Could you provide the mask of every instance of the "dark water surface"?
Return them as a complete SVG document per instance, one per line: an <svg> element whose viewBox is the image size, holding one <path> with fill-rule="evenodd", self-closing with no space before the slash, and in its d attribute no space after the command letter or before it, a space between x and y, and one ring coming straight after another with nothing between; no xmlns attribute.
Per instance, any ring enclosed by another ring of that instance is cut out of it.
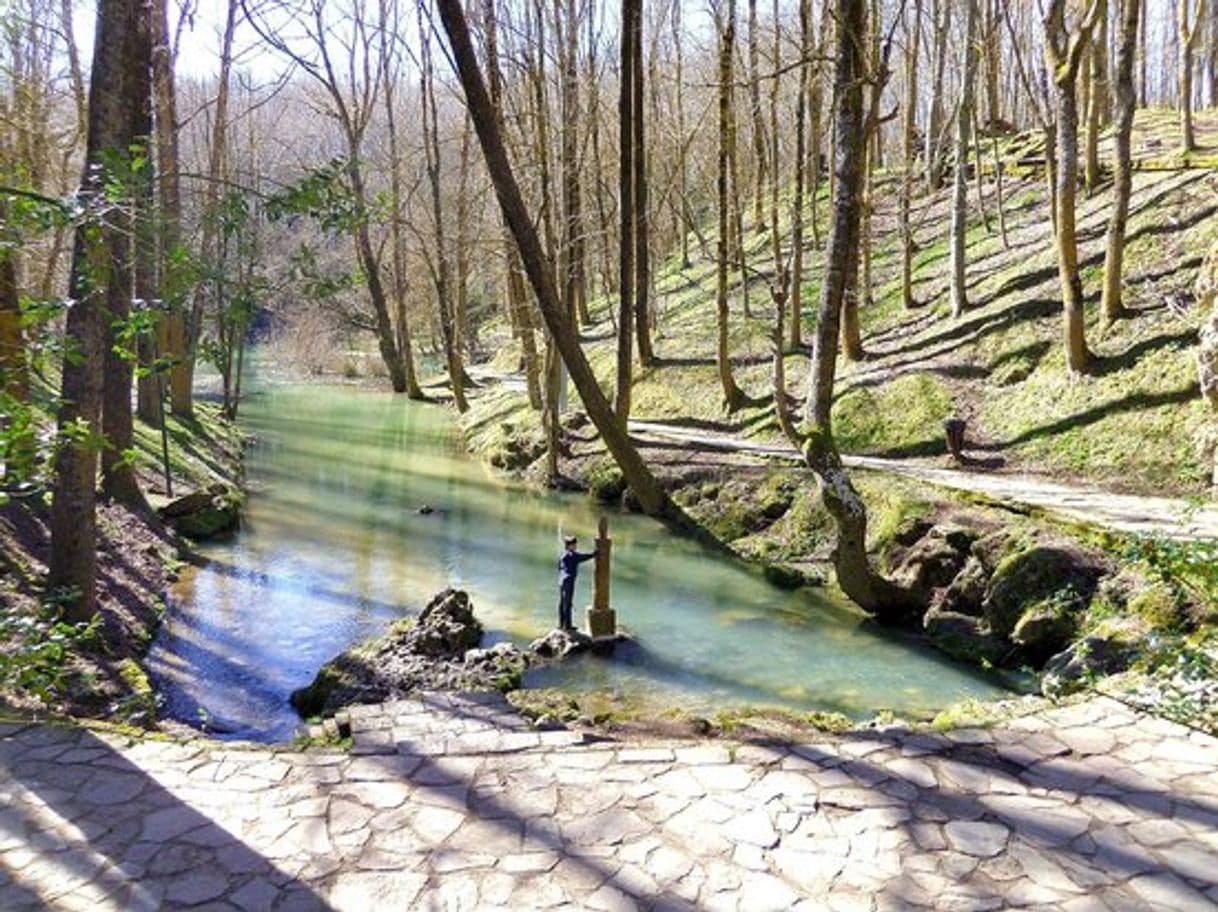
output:
<svg viewBox="0 0 1218 912"><path fill-rule="evenodd" d="M436 591L450 585L467 589L492 639L529 640L556 623L556 560L564 533L579 534L589 548L602 509L584 497L533 491L495 478L462 452L450 413L387 394L337 387L275 387L244 404L243 424L257 437L246 461L252 487L243 529L233 541L205 547L206 564L185 574L151 658L153 672L171 715L190 722L206 715L236 736L266 740L290 739L299 724L287 694L310 681L320 665L356 640L381 633L395 618L417 613ZM840 711L859 718L883 709L925 715L965 697L990 698L1004 693L1001 686L956 665L908 638L881 633L841 601L817 590L787 592L769 585L759 574L643 517L613 513L613 602L620 620L639 640L611 660L587 659L529 676L529 685L617 689L633 697L705 711L745 704ZM591 565L585 565L576 594L580 617L589 597ZM417 513L424 503L436 509L430 516Z"/></svg>

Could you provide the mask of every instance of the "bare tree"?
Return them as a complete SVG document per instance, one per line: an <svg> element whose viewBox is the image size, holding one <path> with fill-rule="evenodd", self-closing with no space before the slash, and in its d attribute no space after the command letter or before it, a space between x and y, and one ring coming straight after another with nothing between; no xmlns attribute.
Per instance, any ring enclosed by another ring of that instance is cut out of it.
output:
<svg viewBox="0 0 1218 912"><path fill-rule="evenodd" d="M460 0L437 0L443 25L449 38L454 60L502 212L520 249L521 257L541 307L542 315L559 349L584 406L644 512L654 516L680 516L679 512L641 458L603 393L579 344L576 328L560 301L555 280L518 187L500 134L496 116L479 69Z"/></svg>
<svg viewBox="0 0 1218 912"><path fill-rule="evenodd" d="M745 396L735 381L730 358L728 294L728 267L730 254L729 199L730 162L734 130L732 94L733 90L736 18L736 0L727 0L724 11L719 18L720 46L718 70L719 125L718 129L719 143L717 162L718 232L716 274L717 350L716 363L726 409L733 413L744 404Z"/></svg>
<svg viewBox="0 0 1218 912"><path fill-rule="evenodd" d="M871 566L866 549L867 508L852 485L833 440L830 418L834 391L840 315L852 260L857 261L859 242L859 198L862 189L865 131L863 103L864 56L857 37L863 34L865 15L864 0L836 0L836 55L834 85L834 185L833 216L823 278L805 414L809 426L801 444L806 463L818 476L823 503L836 524L837 538L833 559L839 585L849 598L881 619L890 620L904 616L911 607L911 596L877 574Z"/></svg>
<svg viewBox="0 0 1218 912"><path fill-rule="evenodd" d="M1102 297L1102 311L1107 321L1119 319L1125 312L1122 293L1124 247L1132 181L1131 135L1137 99L1134 84L1134 61L1137 49L1140 5L1139 0L1117 0L1117 12L1119 25L1116 64L1116 129L1114 135L1114 192L1113 207L1108 226Z"/></svg>
<svg viewBox="0 0 1218 912"><path fill-rule="evenodd" d="M1095 0L1072 31L1069 27L1066 14L1067 0L1050 0L1044 23L1045 40L1044 51L1046 68L1052 74L1057 126L1057 150L1058 154L1056 216L1058 265L1064 309L1064 322L1067 363L1071 372L1084 373L1091 368L1093 358L1085 339L1084 302L1078 260L1075 205L1078 173L1078 142L1077 77L1095 25L1098 5Z"/></svg>
<svg viewBox="0 0 1218 912"><path fill-rule="evenodd" d="M960 99L957 114L956 147L951 229L951 291L953 316L960 317L967 307L966 266L967 204L967 175L971 127L974 115L974 96L978 61L977 34L977 0L965 0L965 56ZM978 158L977 169L982 164Z"/></svg>
<svg viewBox="0 0 1218 912"><path fill-rule="evenodd" d="M1206 0L1177 0L1177 20L1179 32L1179 82L1180 120L1183 152L1188 153L1195 151L1197 147L1193 122L1193 74L1195 53L1206 22Z"/></svg>

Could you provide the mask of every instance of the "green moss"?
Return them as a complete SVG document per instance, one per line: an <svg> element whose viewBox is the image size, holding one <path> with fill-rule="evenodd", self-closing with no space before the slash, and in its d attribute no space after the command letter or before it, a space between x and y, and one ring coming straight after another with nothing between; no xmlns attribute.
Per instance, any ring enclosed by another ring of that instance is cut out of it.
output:
<svg viewBox="0 0 1218 912"><path fill-rule="evenodd" d="M592 498L602 503L613 503L620 500L626 489L625 479L621 471L611 459L602 459L594 462L586 469L583 479L588 488L589 494Z"/></svg>
<svg viewBox="0 0 1218 912"><path fill-rule="evenodd" d="M839 447L846 452L873 453L882 452L897 455L929 455L944 451L942 421L954 412L952 396L945 384L932 374L913 373L892 380L880 386L850 388L835 402L834 433Z"/></svg>

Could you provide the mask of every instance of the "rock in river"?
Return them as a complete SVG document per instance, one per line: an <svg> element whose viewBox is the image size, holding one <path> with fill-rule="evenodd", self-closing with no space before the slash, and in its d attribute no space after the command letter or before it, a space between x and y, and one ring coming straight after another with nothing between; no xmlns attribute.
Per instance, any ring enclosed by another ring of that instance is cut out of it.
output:
<svg viewBox="0 0 1218 912"><path fill-rule="evenodd" d="M510 643L501 643L489 649L477 649L484 632L466 592L447 588L433 598L418 618L396 622L385 635L355 645L322 666L311 685L291 693L291 704L304 716L327 714L349 704L378 702L403 696L413 690L508 690L517 687L528 663L527 655Z"/></svg>

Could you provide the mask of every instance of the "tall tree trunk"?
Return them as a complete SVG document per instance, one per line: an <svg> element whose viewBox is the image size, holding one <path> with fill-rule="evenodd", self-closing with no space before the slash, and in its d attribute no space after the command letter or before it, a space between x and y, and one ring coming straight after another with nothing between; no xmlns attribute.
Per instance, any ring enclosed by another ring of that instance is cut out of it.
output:
<svg viewBox="0 0 1218 912"><path fill-rule="evenodd" d="M621 48L619 74L620 87L619 104L619 299L617 353L617 381L615 411L624 428L629 418L632 365L632 336L634 316L634 284L636 276L634 261L635 246L634 141L633 93L635 42L641 33L634 27L635 17L639 14L640 0L622 0Z"/></svg>
<svg viewBox="0 0 1218 912"><path fill-rule="evenodd" d="M113 312L129 260L129 236L111 222L100 228L95 221L77 229L70 284L74 306L68 310L65 333L71 356L63 358L61 400L57 422L61 443L56 452L54 494L51 509L48 591L64 595L65 615L69 621L86 621L94 615L96 567L96 492L97 446L89 436L99 434L101 421L106 312ZM98 213L107 211L103 201L108 163L126 156L134 138L131 133L140 99L134 96L140 70L149 67L146 32L141 26L144 5L136 0L101 0L98 9L89 93L86 162L81 183Z"/></svg>
<svg viewBox="0 0 1218 912"><path fill-rule="evenodd" d="M748 0L747 25L747 47L749 71L748 83L751 123L751 133L754 169L753 196L753 231L760 233L766 229L763 206L764 190L768 169L765 132L761 98L759 69L757 0Z"/></svg>
<svg viewBox="0 0 1218 912"><path fill-rule="evenodd" d="M386 29L382 34L381 80L390 158L389 172L390 208L390 273L396 350L401 360L407 397L420 401L424 396L418 380L407 308L409 286L406 237L403 228L407 216L403 196L403 166L397 118L396 89L398 72L391 49L392 38ZM382 7L382 19L389 12Z"/></svg>
<svg viewBox="0 0 1218 912"><path fill-rule="evenodd" d="M960 317L967 308L966 261L968 163L978 55L976 38L977 0L966 0L965 51L960 103L957 114L956 137L956 152L951 229L951 292L953 316Z"/></svg>
<svg viewBox="0 0 1218 912"><path fill-rule="evenodd" d="M1087 49L1095 21L1092 16L1079 25L1073 34L1068 30L1065 19L1066 0L1051 0L1045 22L1045 68L1052 73L1057 122L1057 246L1059 273L1064 309L1064 324L1067 364L1071 372L1082 373L1090 370L1093 358L1085 339L1084 302L1078 264L1075 203L1078 173L1078 147L1077 77L1083 56Z"/></svg>
<svg viewBox="0 0 1218 912"><path fill-rule="evenodd" d="M559 300L555 280L545 258L532 221L526 209L506 154L496 117L482 78L459 0L437 0L444 28L449 37L457 69L503 214L518 244L523 262L540 304L542 315L565 362L584 406L644 512L652 516L680 515L638 453L601 389L580 345L576 330Z"/></svg>
<svg viewBox="0 0 1218 912"><path fill-rule="evenodd" d="M464 372L456 331L448 248L441 195L441 164L430 33L424 20L420 3L418 21L421 48L422 108L422 130L426 169L428 173L435 245L437 303L447 367L455 405L461 414L469 410L464 391Z"/></svg>
<svg viewBox="0 0 1218 912"><path fill-rule="evenodd" d="M926 131L926 178L928 190L934 191L942 188L943 178L942 141L944 112L943 89L948 50L947 46L953 0L935 0L933 20L933 31L935 39L933 69L929 113Z"/></svg>
<svg viewBox="0 0 1218 912"><path fill-rule="evenodd" d="M220 197L220 178L226 153L230 86L236 18L240 0L228 0L225 24L222 40L216 99L212 115L213 126L208 154L208 177L204 189L200 251L203 260L208 263L213 259ZM204 305L206 300L206 283L198 283L185 327L185 357L171 378L171 407L174 414L185 419L193 419L193 400L191 394L201 332Z"/></svg>
<svg viewBox="0 0 1218 912"><path fill-rule="evenodd" d="M1085 149L1084 183L1089 195L1098 189L1102 176L1099 154L1099 133L1107 118L1109 95L1107 52L1107 23L1108 15L1107 0L1097 0L1097 22L1087 62L1087 127Z"/></svg>
<svg viewBox="0 0 1218 912"><path fill-rule="evenodd" d="M1119 23L1116 68L1116 128L1114 136L1114 200L1107 233L1102 296L1102 311L1107 321L1119 319L1125 312L1122 294L1124 247L1132 181L1131 134L1136 105L1134 81L1134 65L1139 27L1140 0L1117 0Z"/></svg>
<svg viewBox="0 0 1218 912"><path fill-rule="evenodd" d="M151 197L151 168L146 165L127 169L124 204L115 208L110 216L114 229L127 235L127 242L115 253L113 267L109 273L104 338L102 427L105 443L101 453L102 489L109 498L141 510L147 510L147 504L141 492L130 455L134 447L132 396L137 342L128 329L134 295L140 232L134 215ZM148 18L141 14L135 25L135 33L124 39L132 44L129 72L123 75L123 91L128 96L126 161L142 155L147 162L152 129L150 108L152 39Z"/></svg>
<svg viewBox="0 0 1218 912"><path fill-rule="evenodd" d="M587 302L579 156L579 133L582 117L579 93L578 58L580 15L577 0L565 0L565 40L560 58L562 86L561 162L563 206L563 236L561 253L563 265L564 299L583 327L591 323ZM554 15L559 16L558 5Z"/></svg>
<svg viewBox="0 0 1218 912"><path fill-rule="evenodd" d="M730 255L729 198L729 178L732 137L732 105L736 16L736 0L727 0L724 20L720 24L719 85L718 89L719 141L717 163L718 232L716 274L717 349L716 361L726 409L732 413L743 405L745 396L735 382L730 357L728 290L728 268Z"/></svg>
<svg viewBox="0 0 1218 912"><path fill-rule="evenodd" d="M905 309L912 309L917 303L913 295L912 272L913 255L915 246L911 218L911 211L916 150L915 143L918 91L918 66L923 0L915 0L912 16L912 23L907 24L906 35L906 53L905 90L903 108L902 143L903 165L899 219L902 250L901 273L902 299Z"/></svg>
<svg viewBox="0 0 1218 912"><path fill-rule="evenodd" d="M791 270L789 335L785 343L793 352L802 348L802 339L804 252L804 211L806 200L805 187L807 167L807 102L813 50L812 41L811 0L800 0L799 7L800 33L799 47L801 56L796 100L795 153L794 191L791 208L792 265ZM782 397L784 418L785 412L785 379L780 375L776 380L776 396ZM780 325L777 358L781 367L784 344Z"/></svg>
<svg viewBox="0 0 1218 912"><path fill-rule="evenodd" d="M503 225L503 249L505 282L512 324L519 337L527 390L531 408L541 410L543 406L540 376L540 368L532 320L525 298L524 283L520 273L519 255L506 220ZM487 61L492 108L498 129L502 132L503 126L502 88L497 47L497 15L494 0L483 0L483 37Z"/></svg>
<svg viewBox="0 0 1218 912"><path fill-rule="evenodd" d="M1194 53L1206 19L1206 0L1177 0L1177 17L1179 32L1179 57L1180 120L1183 151L1189 154L1197 149L1193 120L1193 81Z"/></svg>
<svg viewBox="0 0 1218 912"><path fill-rule="evenodd" d="M153 0L151 7L153 19L153 68L152 72L157 169L158 225L160 233L159 292L164 313L163 354L172 362L168 377L172 408L175 414L190 414L191 375L187 365L187 325L185 292L178 264L181 244L181 218L182 212L179 143L176 103L174 48L168 26L168 0ZM157 377L157 397L161 395L161 378ZM162 405L157 411L159 419L163 412Z"/></svg>
<svg viewBox="0 0 1218 912"><path fill-rule="evenodd" d="M833 441L830 419L833 397L840 315L852 261L858 262L859 220L865 133L863 113L863 75L865 71L858 36L864 33L864 0L836 0L835 116L833 217L821 291L812 365L805 414L812 427L802 446L805 461L818 477L823 501L837 528L837 542L833 557L838 583L847 596L865 610L886 621L905 616L912 602L908 594L880 577L872 568L866 552L867 509L852 485Z"/></svg>
<svg viewBox="0 0 1218 912"><path fill-rule="evenodd" d="M643 21L642 2L639 0L633 22L634 29L631 89L632 93L633 191L635 288L635 313L634 318L640 364L646 367L654 364L655 356L651 338L650 271L649 249L648 172L644 127L645 121L643 47Z"/></svg>

